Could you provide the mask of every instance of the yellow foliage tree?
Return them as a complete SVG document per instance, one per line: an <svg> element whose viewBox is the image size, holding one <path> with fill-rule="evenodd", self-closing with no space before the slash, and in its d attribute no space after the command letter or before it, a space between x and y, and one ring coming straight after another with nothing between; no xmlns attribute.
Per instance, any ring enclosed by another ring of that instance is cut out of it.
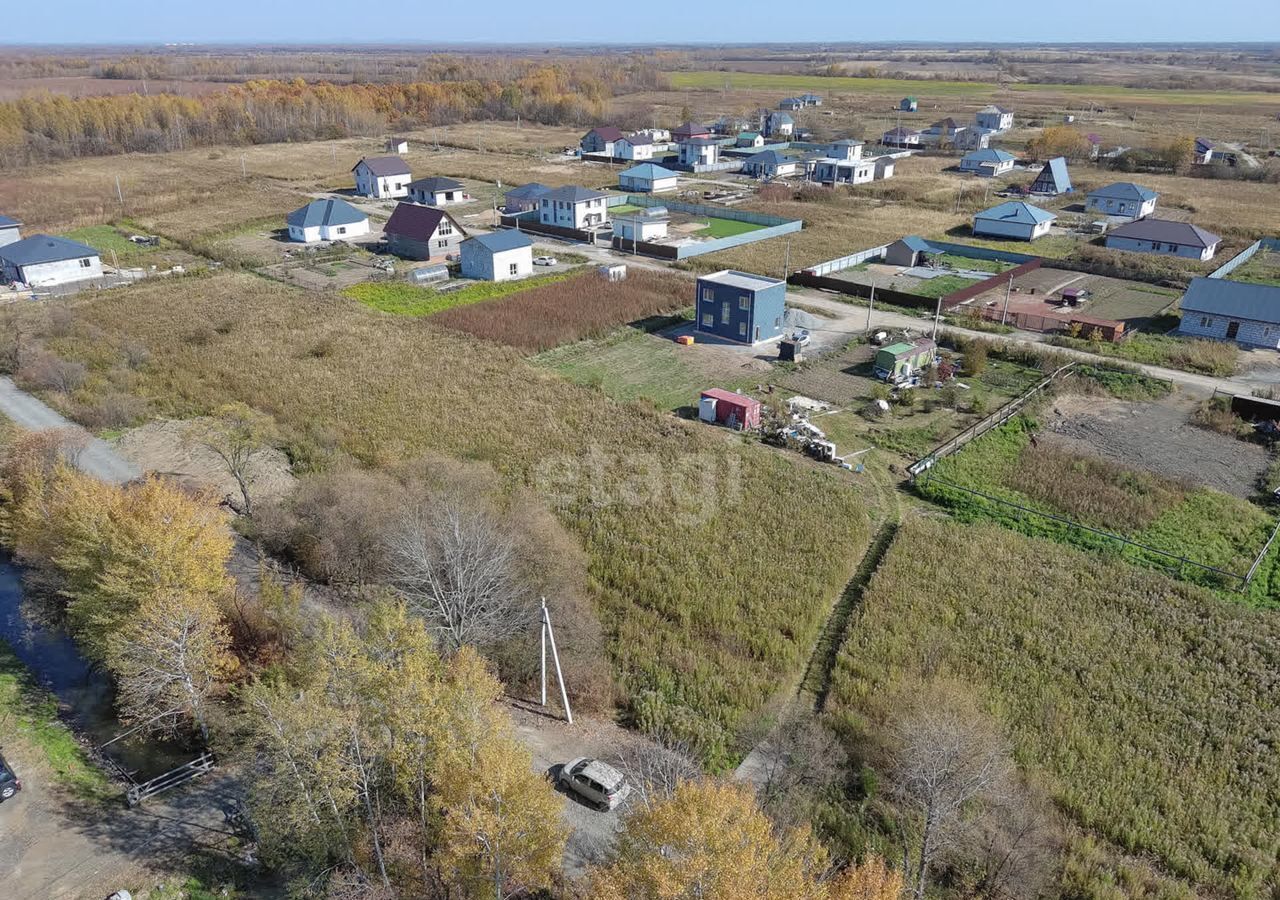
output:
<svg viewBox="0 0 1280 900"><path fill-rule="evenodd" d="M899 900L904 890L904 879L901 871L888 865L882 857L872 855L860 864L850 866L838 874L828 885L827 900Z"/></svg>
<svg viewBox="0 0 1280 900"><path fill-rule="evenodd" d="M612 862L591 872L591 896L605 900L673 900L696 897L706 900L734 900L747 897L763 900L824 900L830 895L822 877L828 861L826 852L807 827L778 832L760 808L750 787L717 781L689 782L680 784L669 798L630 815Z"/></svg>

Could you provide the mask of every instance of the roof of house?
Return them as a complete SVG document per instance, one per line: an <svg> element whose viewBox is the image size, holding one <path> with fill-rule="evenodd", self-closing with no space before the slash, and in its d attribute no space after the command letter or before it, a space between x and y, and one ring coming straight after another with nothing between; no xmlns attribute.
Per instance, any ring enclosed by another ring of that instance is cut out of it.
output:
<svg viewBox="0 0 1280 900"><path fill-rule="evenodd" d="M903 98L905 101L912 102L917 102L917 98L916 98L912 96L908 96Z"/></svg>
<svg viewBox="0 0 1280 900"><path fill-rule="evenodd" d="M937 345L932 339L922 337L909 342L900 342L883 347L879 352L888 352L899 358L927 351L936 350Z"/></svg>
<svg viewBox="0 0 1280 900"><path fill-rule="evenodd" d="M372 174L378 177L388 177L398 175L410 175L410 168L401 156L385 156L383 157L369 157L363 158L353 167L352 172L363 163Z"/></svg>
<svg viewBox="0 0 1280 900"><path fill-rule="evenodd" d="M948 117L944 119L934 123L929 128L933 130L954 130L959 127L953 118Z"/></svg>
<svg viewBox="0 0 1280 900"><path fill-rule="evenodd" d="M1117 182L1089 192L1088 196L1130 201L1144 202L1158 198L1157 192L1130 182Z"/></svg>
<svg viewBox="0 0 1280 900"><path fill-rule="evenodd" d="M747 158L746 162L755 165L760 165L777 166L787 164L794 164L798 162L795 158L787 156L775 150L763 150L754 154Z"/></svg>
<svg viewBox="0 0 1280 900"><path fill-rule="evenodd" d="M505 195L507 199L537 199L551 191L549 187L540 183L532 182L508 191Z"/></svg>
<svg viewBox="0 0 1280 900"><path fill-rule="evenodd" d="M602 126L591 129L586 136L594 134L607 142L612 142L618 140L623 136L621 130L614 126Z"/></svg>
<svg viewBox="0 0 1280 900"><path fill-rule="evenodd" d="M18 226L22 224L20 221L4 215L0 215L0 227L11 227Z"/></svg>
<svg viewBox="0 0 1280 900"><path fill-rule="evenodd" d="M691 137L682 139L678 142L681 144L696 146L704 146L717 145L720 143L717 139L709 137Z"/></svg>
<svg viewBox="0 0 1280 900"><path fill-rule="evenodd" d="M700 392L701 397L709 397L718 401L725 401L737 406L750 407L760 406L760 402L745 395L718 388L711 388Z"/></svg>
<svg viewBox="0 0 1280 900"><path fill-rule="evenodd" d="M1015 157L1005 151L994 148L984 148L967 153L963 158L963 162L1004 162L1013 161Z"/></svg>
<svg viewBox="0 0 1280 900"><path fill-rule="evenodd" d="M883 137L901 137L918 136L920 132L901 126L899 126L884 133Z"/></svg>
<svg viewBox="0 0 1280 900"><path fill-rule="evenodd" d="M938 253L940 251L922 237L913 235L902 237L899 241L913 251L918 252Z"/></svg>
<svg viewBox="0 0 1280 900"><path fill-rule="evenodd" d="M1189 312L1212 314L1272 323L1280 323L1280 289L1275 286L1200 277L1195 277L1179 303L1184 315Z"/></svg>
<svg viewBox="0 0 1280 900"><path fill-rule="evenodd" d="M412 181L407 185L412 190L417 190L430 193L455 190L463 188L462 182L447 177L433 176Z"/></svg>
<svg viewBox="0 0 1280 900"><path fill-rule="evenodd" d="M780 108L792 108L799 107L804 105L804 101L799 98L792 97L783 99L779 104Z"/></svg>
<svg viewBox="0 0 1280 900"><path fill-rule="evenodd" d="M762 137L760 133L755 131L743 131L738 136L739 140L745 139L754 140Z"/></svg>
<svg viewBox="0 0 1280 900"><path fill-rule="evenodd" d="M471 243L475 246L479 246L492 253L496 253L533 246L533 241L524 233L518 230L502 230L490 233L476 235L470 238L464 243Z"/></svg>
<svg viewBox="0 0 1280 900"><path fill-rule="evenodd" d="M347 225L367 221L367 215L344 200L338 199L320 199L311 202L287 215L286 219L287 225L304 228L320 226Z"/></svg>
<svg viewBox="0 0 1280 900"><path fill-rule="evenodd" d="M700 276L698 280L728 285L748 290L755 291L779 285L786 285L784 281L769 277L727 269L712 274Z"/></svg>
<svg viewBox="0 0 1280 900"><path fill-rule="evenodd" d="M578 186L564 186L547 192L541 199L575 203L604 198L607 194Z"/></svg>
<svg viewBox="0 0 1280 900"><path fill-rule="evenodd" d="M788 124L786 123L794 124L794 119L785 112L771 112L770 118L781 124Z"/></svg>
<svg viewBox="0 0 1280 900"><path fill-rule="evenodd" d="M1033 205L1020 201L1009 201L975 214L975 219L992 220L1022 224L1035 225L1056 220L1056 215Z"/></svg>
<svg viewBox="0 0 1280 900"><path fill-rule="evenodd" d="M672 134L677 137L682 136L704 135L710 133L710 129L703 125L691 122L686 122L673 129Z"/></svg>
<svg viewBox="0 0 1280 900"><path fill-rule="evenodd" d="M1195 146L1196 152L1204 152L1211 149L1215 146L1216 142L1210 139L1198 137L1195 140Z"/></svg>
<svg viewBox="0 0 1280 900"><path fill-rule="evenodd" d="M620 175L634 178L655 180L678 177L677 173L653 163L644 163L625 170Z"/></svg>
<svg viewBox="0 0 1280 900"><path fill-rule="evenodd" d="M87 245L66 238L41 234L36 234L24 239L0 247L0 258L14 265L22 266L78 259L99 256L98 251Z"/></svg>
<svg viewBox="0 0 1280 900"><path fill-rule="evenodd" d="M1148 218L1123 225L1109 232L1109 237L1127 238L1137 240L1179 244L1185 246L1204 248L1213 247L1221 241L1220 237L1193 224L1153 218Z"/></svg>
<svg viewBox="0 0 1280 900"><path fill-rule="evenodd" d="M1038 182L1041 178L1048 177L1057 193L1064 193L1072 190L1066 159L1062 157L1056 157L1049 160L1036 180Z"/></svg>
<svg viewBox="0 0 1280 900"><path fill-rule="evenodd" d="M633 146L644 146L653 144L652 137L648 134L641 132L638 132L623 136L620 140L624 140Z"/></svg>
<svg viewBox="0 0 1280 900"><path fill-rule="evenodd" d="M614 221L629 221L642 220L655 221L669 219L669 212L666 206L656 206L641 208L629 213L614 216Z"/></svg>
<svg viewBox="0 0 1280 900"><path fill-rule="evenodd" d="M821 95L817 95L812 93L807 93L802 95L801 95L800 99L807 101L818 100L822 100Z"/></svg>
<svg viewBox="0 0 1280 900"><path fill-rule="evenodd" d="M984 107L977 112L980 114L1007 114L1010 112L996 105L989 105Z"/></svg>
<svg viewBox="0 0 1280 900"><path fill-rule="evenodd" d="M396 207L383 229L384 233L401 235L412 240L424 241L431 239L442 219L451 218L440 208L401 202ZM466 233L455 221L453 226Z"/></svg>

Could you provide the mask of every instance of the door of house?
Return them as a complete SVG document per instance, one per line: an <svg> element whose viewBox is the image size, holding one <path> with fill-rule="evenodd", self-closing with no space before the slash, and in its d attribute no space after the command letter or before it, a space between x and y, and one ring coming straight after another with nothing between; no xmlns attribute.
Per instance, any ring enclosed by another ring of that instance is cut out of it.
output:
<svg viewBox="0 0 1280 900"><path fill-rule="evenodd" d="M1226 333L1226 338L1230 340L1236 339L1239 329L1239 321L1231 321L1228 325Z"/></svg>

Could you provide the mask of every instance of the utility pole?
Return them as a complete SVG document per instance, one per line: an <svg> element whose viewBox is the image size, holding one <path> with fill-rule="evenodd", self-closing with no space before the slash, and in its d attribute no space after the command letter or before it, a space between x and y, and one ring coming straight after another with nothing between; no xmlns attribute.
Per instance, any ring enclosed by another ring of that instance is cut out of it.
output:
<svg viewBox="0 0 1280 900"><path fill-rule="evenodd" d="M541 654L541 705L546 706L546 649L549 641L562 701L568 724L572 724L573 720L554 637L549 611L546 605L545 597L541 597L541 629L542 633Z"/></svg>
<svg viewBox="0 0 1280 900"><path fill-rule="evenodd" d="M120 179L118 175L115 178L118 199L122 210L124 206L124 201Z"/></svg>
<svg viewBox="0 0 1280 900"><path fill-rule="evenodd" d="M789 276L789 258L791 242L791 238L788 238L785 249L784 260L784 274L783 281L785 282Z"/></svg>
<svg viewBox="0 0 1280 900"><path fill-rule="evenodd" d="M933 326L932 338L936 344L938 334L942 302L942 294L938 297Z"/></svg>
<svg viewBox="0 0 1280 900"><path fill-rule="evenodd" d="M874 305L876 285L875 277L872 277L871 289L868 307L866 328L866 332L870 333L872 326L872 316Z"/></svg>
<svg viewBox="0 0 1280 900"><path fill-rule="evenodd" d="M1004 326L1006 322L1012 287L1013 278L1011 276L1006 283L1006 294L1001 321L1001 325Z"/></svg>
<svg viewBox="0 0 1280 900"><path fill-rule="evenodd" d="M241 158L242 166L242 177L247 179L247 165L246 158L243 153Z"/></svg>

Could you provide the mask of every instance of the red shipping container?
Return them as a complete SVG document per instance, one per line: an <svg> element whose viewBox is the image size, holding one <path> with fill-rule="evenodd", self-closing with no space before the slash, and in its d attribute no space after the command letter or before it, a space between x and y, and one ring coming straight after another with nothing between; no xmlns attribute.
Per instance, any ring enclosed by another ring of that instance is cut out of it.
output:
<svg viewBox="0 0 1280 900"><path fill-rule="evenodd" d="M715 400L715 421L742 430L751 430L759 427L761 420L761 403L750 397L721 389L715 388L700 392L702 400ZM705 421L709 418L702 412L705 407L705 403L700 403L700 415Z"/></svg>

